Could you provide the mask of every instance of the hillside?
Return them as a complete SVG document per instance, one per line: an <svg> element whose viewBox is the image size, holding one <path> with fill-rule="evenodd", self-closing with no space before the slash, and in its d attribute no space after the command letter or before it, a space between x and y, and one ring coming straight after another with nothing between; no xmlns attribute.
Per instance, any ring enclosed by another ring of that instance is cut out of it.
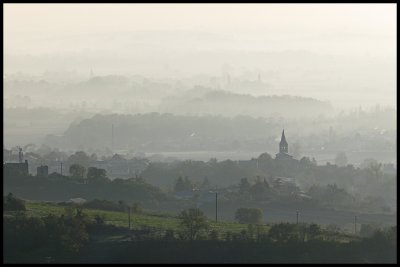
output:
<svg viewBox="0 0 400 267"><path fill-rule="evenodd" d="M304 119L285 119L279 115L267 117L254 117L246 116L224 117L210 114L201 116L193 115L176 115L169 113L119 114L99 114L71 123L62 135L48 134L44 141L45 145L62 149L97 150L109 150L113 146L114 150L153 152L161 153L166 152L224 151L245 152L267 152L271 154L276 153L280 135L284 127L288 135L289 153L294 154L296 145L304 155L316 157L334 158L338 151L345 151L353 163L361 163L363 159L370 157L376 157L383 161L394 161L395 145L394 139L396 134L395 122L396 114L395 109L378 108L368 111L357 110L349 113L342 113L333 117L323 117ZM240 106L234 106L250 108L254 105ZM207 112L212 109L204 108ZM371 124L372 119L377 123ZM386 154L377 154L378 151Z"/></svg>
<svg viewBox="0 0 400 267"><path fill-rule="evenodd" d="M257 117L282 116L288 118L294 118L315 117L321 115L326 115L333 112L333 108L329 102L325 102L315 99L296 96L280 95L270 95L254 96L247 94L241 94L220 90L208 90L202 87L197 87L186 92L183 96L175 97L175 96L164 98L160 105L160 112L169 112L175 114L198 115L220 115L228 117L232 117L242 115Z"/></svg>
<svg viewBox="0 0 400 267"><path fill-rule="evenodd" d="M281 130L279 124L259 118L243 117L228 118L213 116L189 116L153 113L125 115L120 114L102 115L96 115L89 119L83 120L77 124L73 124L65 131L63 136L48 135L44 142L52 147L67 148L93 148L98 149L111 148L112 142L112 127L114 127L114 149L132 149L142 151L182 151L205 150L228 150L238 148L238 140L246 136L243 146L260 146L257 142L264 139L267 133L277 133Z"/></svg>

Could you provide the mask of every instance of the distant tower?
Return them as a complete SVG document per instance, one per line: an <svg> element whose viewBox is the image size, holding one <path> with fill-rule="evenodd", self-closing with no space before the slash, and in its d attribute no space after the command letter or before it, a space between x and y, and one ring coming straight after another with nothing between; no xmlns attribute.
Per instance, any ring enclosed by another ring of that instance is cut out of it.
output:
<svg viewBox="0 0 400 267"><path fill-rule="evenodd" d="M23 163L23 154L22 149L23 148L19 147L19 163Z"/></svg>
<svg viewBox="0 0 400 267"><path fill-rule="evenodd" d="M288 144L285 137L284 130L283 130L280 143L279 144L279 153L283 153L287 154L288 152Z"/></svg>

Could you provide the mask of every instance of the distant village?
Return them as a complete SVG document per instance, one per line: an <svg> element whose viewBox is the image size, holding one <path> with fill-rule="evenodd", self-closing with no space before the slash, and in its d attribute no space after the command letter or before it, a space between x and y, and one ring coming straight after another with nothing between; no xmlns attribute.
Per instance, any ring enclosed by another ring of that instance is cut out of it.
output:
<svg viewBox="0 0 400 267"><path fill-rule="evenodd" d="M149 164L149 160L145 158L141 158L125 159L122 155L114 154L111 158L102 160L93 160L89 166L106 170L107 176L112 179L117 178L125 179L138 176L146 169ZM56 160L50 165L29 166L28 160L24 159L24 154L21 147L19 149L18 158L18 162L4 162L3 166L4 172L7 176L18 175L28 176L35 171L33 167L36 167L36 177L49 177L49 173L65 175L69 172L69 166L63 166L63 162ZM274 176L268 181L270 185L279 195L290 196L295 198L310 199L312 198L301 190L295 179L291 177L286 177ZM197 198L197 203L201 203L214 201L216 191L210 190L210 188L197 188L195 187L191 189L175 192L175 198L186 200ZM282 166L288 168L299 165L299 160L294 159L288 152L289 146L283 129L279 146L279 153L276 154L275 159ZM247 160L242 160L236 162L243 166L255 166L258 170L258 158ZM237 186L230 186L226 188L219 188L217 193L222 196L227 193L239 191ZM12 151L7 150L4 159L12 159ZM386 171L391 172L390 166L385 165Z"/></svg>

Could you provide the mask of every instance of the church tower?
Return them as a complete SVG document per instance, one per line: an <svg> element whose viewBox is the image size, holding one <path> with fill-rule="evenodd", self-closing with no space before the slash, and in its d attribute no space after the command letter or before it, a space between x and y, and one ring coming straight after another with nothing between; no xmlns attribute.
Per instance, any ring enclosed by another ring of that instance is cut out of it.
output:
<svg viewBox="0 0 400 267"><path fill-rule="evenodd" d="M283 153L287 154L288 152L288 144L285 137L284 130L283 130L280 143L279 144L279 153Z"/></svg>
<svg viewBox="0 0 400 267"><path fill-rule="evenodd" d="M281 140L279 144L279 152L280 153L276 154L276 160L283 160L287 162L291 162L295 161L292 156L288 154L288 143L287 143L284 131L283 129L282 133Z"/></svg>

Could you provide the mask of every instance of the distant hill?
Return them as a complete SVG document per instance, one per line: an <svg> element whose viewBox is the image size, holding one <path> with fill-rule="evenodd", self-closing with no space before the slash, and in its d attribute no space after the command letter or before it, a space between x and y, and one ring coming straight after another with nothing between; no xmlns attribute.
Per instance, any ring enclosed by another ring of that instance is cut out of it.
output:
<svg viewBox="0 0 400 267"><path fill-rule="evenodd" d="M279 123L260 118L258 119L244 116L232 118L227 118L216 116L189 116L153 113L125 115L118 114L106 115L96 115L89 119L85 119L72 125L65 131L63 136L48 135L45 139L45 143L51 146L62 148L111 148L112 126L114 124L114 149L133 149L141 151L182 151L205 150L227 150L243 148L239 140L249 143L256 147L262 145L266 146L266 139L270 139L271 145L275 145L274 137L282 130ZM254 140L262 140L262 144L258 143Z"/></svg>
<svg viewBox="0 0 400 267"><path fill-rule="evenodd" d="M311 98L284 95L280 96L273 95L269 96L254 96L246 94L240 94L219 90L211 90L207 91L200 87L194 89L179 97L172 97L164 98L160 105L160 112L169 112L175 114L202 115L209 114L216 114L224 116L229 116L246 115L256 117L272 116L295 117L299 118L310 117L315 117L319 115L325 115L332 114L334 111L330 103L321 101ZM203 93L199 95L193 94L196 89Z"/></svg>
<svg viewBox="0 0 400 267"><path fill-rule="evenodd" d="M209 151L276 151L282 129L283 127L289 134L289 151L294 148L294 143L299 143L301 149L309 155L309 151L323 151L334 155L339 151L383 151L395 153L395 137L397 132L395 125L396 111L392 109L379 109L369 112L357 111L347 114L341 114L337 116L323 116L315 118L301 119L286 119L278 115L267 117L258 117L244 116L226 117L208 114L202 116L190 115L175 115L170 113L120 114L98 114L92 117L74 121L62 135L47 135L44 140L44 144L62 149L102 149L111 148L112 142L112 125L114 125L114 149L123 150L131 150L146 152Z"/></svg>

